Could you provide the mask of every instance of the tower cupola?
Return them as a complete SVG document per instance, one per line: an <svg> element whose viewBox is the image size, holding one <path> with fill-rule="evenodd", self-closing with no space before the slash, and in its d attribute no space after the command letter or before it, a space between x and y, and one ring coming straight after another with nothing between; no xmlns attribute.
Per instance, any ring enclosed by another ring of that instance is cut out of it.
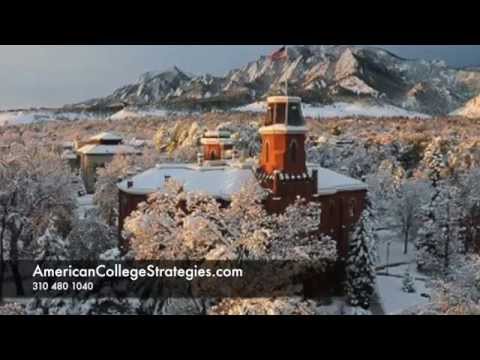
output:
<svg viewBox="0 0 480 360"><path fill-rule="evenodd" d="M277 171L287 174L297 175L306 173L305 140L307 130L301 108L301 99L297 97L279 96L268 98L267 102L268 108L267 113L260 131L262 139L262 149L260 157L260 166L263 172L270 174Z"/></svg>
<svg viewBox="0 0 480 360"><path fill-rule="evenodd" d="M230 159L232 157L233 143L230 132L223 130L217 130L213 131L206 131L201 140L201 143L203 147L203 159L206 161L213 161Z"/></svg>

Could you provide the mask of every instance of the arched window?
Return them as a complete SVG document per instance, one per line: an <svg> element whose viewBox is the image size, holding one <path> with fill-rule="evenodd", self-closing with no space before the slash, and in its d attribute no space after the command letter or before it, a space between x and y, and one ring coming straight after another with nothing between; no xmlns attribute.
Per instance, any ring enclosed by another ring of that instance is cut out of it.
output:
<svg viewBox="0 0 480 360"><path fill-rule="evenodd" d="M265 154L264 152L265 158L265 162L268 162L269 160L269 143L267 140L265 143Z"/></svg>
<svg viewBox="0 0 480 360"><path fill-rule="evenodd" d="M296 140L292 140L290 144L289 155L290 155L290 159L294 164L297 160L297 158L298 146Z"/></svg>

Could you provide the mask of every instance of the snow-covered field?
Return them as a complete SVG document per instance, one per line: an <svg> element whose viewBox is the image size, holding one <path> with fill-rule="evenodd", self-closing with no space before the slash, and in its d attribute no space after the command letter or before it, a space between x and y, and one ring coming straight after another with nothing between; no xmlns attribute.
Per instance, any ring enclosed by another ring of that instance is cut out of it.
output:
<svg viewBox="0 0 480 360"><path fill-rule="evenodd" d="M139 110L122 109L122 110L116 113L111 116L110 117L111 120L122 120L128 118L139 118L151 116L156 116L163 117L167 115L168 111L160 109L144 110L141 111Z"/></svg>
<svg viewBox="0 0 480 360"><path fill-rule="evenodd" d="M129 118L134 118L157 117L165 117L169 115L181 115L192 114L195 112L178 111L174 111L162 109L157 109L153 108L149 109L130 109L126 108L128 109L123 109L116 113L110 116L109 119L114 120L121 120Z"/></svg>
<svg viewBox="0 0 480 360"><path fill-rule="evenodd" d="M42 111L7 111L3 112L0 112L0 126L13 125L19 125L28 124L45 121L62 120L69 120L92 119L97 118L94 114L90 113L72 112L64 112Z"/></svg>
<svg viewBox="0 0 480 360"><path fill-rule="evenodd" d="M381 301L385 314L391 315L399 314L408 309L428 303L428 298L421 294L429 294L429 290L425 286L424 277L415 272L415 265L411 264L409 269L411 274L414 278L414 284L416 291L413 293L408 293L402 290L402 277L409 265L404 265L388 269L390 275L377 275L377 287Z"/></svg>
<svg viewBox="0 0 480 360"><path fill-rule="evenodd" d="M425 275L417 273L415 262L415 249L413 244L409 244L407 255L403 253L403 242L394 231L384 230L378 232L380 240L378 247L378 265L380 268L377 275L377 291L385 314L398 314L408 309L428 303L428 298L421 294L429 294L429 290L425 287L425 283L428 279ZM403 277L407 269L414 278L414 285L417 291L413 293L407 293L402 290L402 285ZM394 266L383 268L384 266L389 264Z"/></svg>
<svg viewBox="0 0 480 360"><path fill-rule="evenodd" d="M370 117L411 117L428 118L428 115L412 112L396 107L390 105L376 106L357 103L340 103L324 106L314 106L307 104L303 104L303 111L305 116L316 118L339 117L363 116ZM43 121L62 120L72 120L99 119L99 114L80 112L59 112L44 110L34 111L27 110L23 111L6 111L0 112L0 126L29 124ZM192 113L177 111L171 111L163 109L142 109L126 108L106 118L113 120L121 120L129 118L164 117L173 114L177 115L196 114ZM260 113L266 111L266 106L265 102L258 102L232 109L232 111Z"/></svg>
<svg viewBox="0 0 480 360"><path fill-rule="evenodd" d="M416 117L423 118L429 118L429 115L409 111L390 105L376 106L357 103L347 103L340 102L329 105L321 106L315 106L307 104L303 104L303 112L305 116L316 118L341 117L359 116L372 117L407 117L412 118ZM248 105L236 108L233 110L243 112L266 112L266 106L265 102L257 102Z"/></svg>

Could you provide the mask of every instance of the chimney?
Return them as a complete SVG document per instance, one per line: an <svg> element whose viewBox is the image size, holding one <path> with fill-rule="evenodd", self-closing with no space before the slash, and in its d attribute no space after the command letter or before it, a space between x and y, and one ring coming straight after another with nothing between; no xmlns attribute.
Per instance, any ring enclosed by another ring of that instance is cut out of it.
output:
<svg viewBox="0 0 480 360"><path fill-rule="evenodd" d="M318 169L312 169L312 174L313 188L313 192L315 195L318 191Z"/></svg>

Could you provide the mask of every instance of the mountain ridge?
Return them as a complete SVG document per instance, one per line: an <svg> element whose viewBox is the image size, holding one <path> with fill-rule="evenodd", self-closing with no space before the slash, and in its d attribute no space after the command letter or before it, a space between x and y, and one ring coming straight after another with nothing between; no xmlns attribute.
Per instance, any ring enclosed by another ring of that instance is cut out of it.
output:
<svg viewBox="0 0 480 360"><path fill-rule="evenodd" d="M151 71L140 75L137 81L114 90L110 95L75 104L64 106L69 109L116 109L130 106L137 107L158 107L181 110L226 109L233 108L264 100L267 96L282 94L287 80L289 95L301 96L305 102L321 105L328 105L338 102L363 102L374 105L392 105L406 110L435 115L447 115L461 107L480 93L480 67L457 69L449 66L440 60L405 59L380 47L373 47L349 45L300 45L287 48L289 59L285 61L272 63L267 56L262 56L237 69L232 69L222 76L207 74L189 74L175 66L163 71Z"/></svg>

